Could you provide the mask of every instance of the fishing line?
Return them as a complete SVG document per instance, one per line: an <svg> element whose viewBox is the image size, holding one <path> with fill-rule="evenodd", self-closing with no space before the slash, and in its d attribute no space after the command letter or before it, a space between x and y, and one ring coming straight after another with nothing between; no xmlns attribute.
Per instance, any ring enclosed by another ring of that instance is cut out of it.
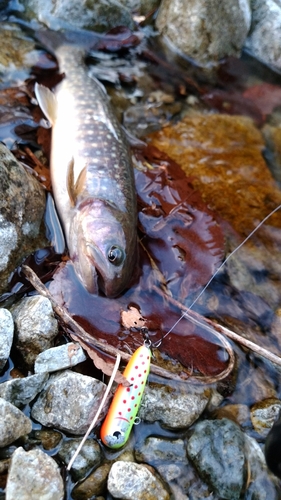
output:
<svg viewBox="0 0 281 500"><path fill-rule="evenodd" d="M226 257L206 284L188 308L188 310L182 313L182 314L179 318L169 330L162 338L154 347L159 347L163 341L173 330L179 323L183 318L188 317L188 311L191 310L201 297L211 283L224 266L233 256L259 229L269 218L281 208L281 203L273 210L261 221L258 224L240 244Z"/></svg>

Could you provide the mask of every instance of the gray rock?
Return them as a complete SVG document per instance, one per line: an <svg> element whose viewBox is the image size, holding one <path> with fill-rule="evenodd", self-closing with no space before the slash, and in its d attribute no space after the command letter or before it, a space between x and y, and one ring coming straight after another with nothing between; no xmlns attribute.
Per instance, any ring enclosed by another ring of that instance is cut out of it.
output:
<svg viewBox="0 0 281 500"><path fill-rule="evenodd" d="M0 371L3 369L9 357L12 344L13 340L14 326L13 319L11 313L6 309L0 307Z"/></svg>
<svg viewBox="0 0 281 500"><path fill-rule="evenodd" d="M31 413L32 417L43 425L56 428L74 434L84 434L91 422L98 408L104 393L106 386L101 382L93 378L67 370L60 373L51 375L45 387L34 404ZM106 405L99 420L101 420L109 407Z"/></svg>
<svg viewBox="0 0 281 500"><path fill-rule="evenodd" d="M109 473L107 486L109 491L113 497L129 500L142 500L147 497L151 500L168 500L170 495L161 482L151 471L151 468L146 467L144 464L137 464L132 462L118 461L112 465Z"/></svg>
<svg viewBox="0 0 281 500"><path fill-rule="evenodd" d="M82 348L76 343L71 342L66 344L56 347L51 348L43 352L38 355L35 361L34 368L35 373L52 372L72 367L86 360L87 359L84 353Z"/></svg>
<svg viewBox="0 0 281 500"><path fill-rule="evenodd" d="M9 275L22 260L24 256L45 245L46 241L45 236L40 235L40 228L43 218L45 207L45 194L43 189L35 177L28 173L7 148L2 144L0 144L0 293L4 292L7 286Z"/></svg>
<svg viewBox="0 0 281 500"><path fill-rule="evenodd" d="M85 477L90 471L94 466L95 468L101 463L101 452L99 444L93 439L87 439L80 452L73 464L70 472L74 480L78 481ZM67 466L79 445L81 440L79 439L71 439L67 441L64 441L58 451L58 456L62 462Z"/></svg>
<svg viewBox="0 0 281 500"><path fill-rule="evenodd" d="M156 437L148 437L145 442L140 448L136 444L135 452L135 456L138 461L147 463L155 467L159 464L166 462L171 462L174 464L178 464L187 463L186 450L185 444L182 439L170 440L160 438Z"/></svg>
<svg viewBox="0 0 281 500"><path fill-rule="evenodd" d="M26 297L21 300L17 305L11 308L11 311L15 322L16 330L15 328L16 347L20 352L25 362L29 367L33 367L34 362L39 353L49 348L53 345L53 341L58 332L58 324L53 312L51 303L47 298L37 295L36 296Z"/></svg>
<svg viewBox="0 0 281 500"><path fill-rule="evenodd" d="M32 429L32 424L30 419L23 414L20 410L10 403L1 398L0 399L0 447L6 446L10 444L22 436L30 433Z"/></svg>
<svg viewBox="0 0 281 500"><path fill-rule="evenodd" d="M276 420L279 414L281 407L281 401L274 398L270 398L259 402L253 405L250 412L251 420L254 428L256 432L265 438L269 432L272 426Z"/></svg>
<svg viewBox="0 0 281 500"><path fill-rule="evenodd" d="M252 55L266 64L271 66L279 72L281 69L281 5L279 0L252 0L252 24L249 36L246 42L245 47L250 51Z"/></svg>
<svg viewBox="0 0 281 500"><path fill-rule="evenodd" d="M156 21L156 25L160 32L168 37L171 42L187 56L195 60L197 64L204 66L205 65L216 64L223 58L227 56L239 56L250 27L251 17L250 5L248 0L225 0L221 2L219 9L217 0L162 0Z"/></svg>
<svg viewBox="0 0 281 500"><path fill-rule="evenodd" d="M35 17L41 22L45 23L50 29L73 28L80 28L99 31L104 31L119 25L127 26L133 29L133 20L129 9L116 0L82 0L78 3L74 0L57 0L53 1L39 0L22 0L24 7L24 17L31 20Z"/></svg>
<svg viewBox="0 0 281 500"><path fill-rule="evenodd" d="M151 387L147 386L145 390L142 404L139 413L139 417L147 421L154 422L160 420L166 427L173 428L186 428L193 424L203 412L209 400L210 392L208 389L197 389L189 388L189 394L186 390L173 389L169 387Z"/></svg>
<svg viewBox="0 0 281 500"><path fill-rule="evenodd" d="M6 500L13 500L17 499L26 500L62 500L64 497L64 490L63 481L59 471L59 468L54 459L49 456L39 449L34 449L28 452L24 451L20 446L13 454L7 481L6 492Z"/></svg>
<svg viewBox="0 0 281 500"><path fill-rule="evenodd" d="M208 483L217 494L226 500L239 500L244 481L244 465L245 461L244 448L244 435L238 426L231 421L226 419L211 421L206 420L196 424L194 431L187 444L187 452L189 457L193 462L201 478Z"/></svg>
<svg viewBox="0 0 281 500"><path fill-rule="evenodd" d="M264 455L260 447L255 439L250 437L245 434L245 453L248 465L248 470L251 474L251 480L249 483L245 496L245 500L277 500L279 497L278 490L279 492L278 480L269 473L266 464Z"/></svg>
<svg viewBox="0 0 281 500"><path fill-rule="evenodd" d="M22 378L15 378L0 384L0 397L11 403L17 407L23 406L27 404L33 400L42 389L48 378L47 372L42 374L34 375Z"/></svg>

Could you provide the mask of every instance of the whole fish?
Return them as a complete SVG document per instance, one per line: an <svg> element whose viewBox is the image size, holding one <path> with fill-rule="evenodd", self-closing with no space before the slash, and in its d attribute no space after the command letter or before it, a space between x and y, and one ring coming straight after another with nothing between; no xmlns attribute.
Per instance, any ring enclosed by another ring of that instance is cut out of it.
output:
<svg viewBox="0 0 281 500"><path fill-rule="evenodd" d="M35 95L42 110L52 125L51 168L52 186L56 205L64 230L70 257L72 261L77 275L89 293L97 293L100 288L108 297L113 297L121 293L128 285L136 263L137 251L137 214L134 176L130 153L124 133L114 113L103 87L96 79L89 77L87 67L84 62L85 48L67 42L55 33L55 51L49 42L47 48L52 50L57 57L60 69L66 76L55 89L55 93L41 85L35 83Z"/></svg>

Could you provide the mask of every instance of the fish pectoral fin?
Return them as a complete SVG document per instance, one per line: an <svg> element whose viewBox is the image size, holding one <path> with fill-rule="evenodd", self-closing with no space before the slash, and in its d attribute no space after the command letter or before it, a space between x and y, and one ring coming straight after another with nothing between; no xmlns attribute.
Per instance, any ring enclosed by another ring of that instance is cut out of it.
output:
<svg viewBox="0 0 281 500"><path fill-rule="evenodd" d="M82 169L74 185L74 159L72 156L72 158L68 165L67 172L67 189L68 193L71 203L72 207L76 205L78 195L84 190L84 185L85 187L87 169L86 166Z"/></svg>
<svg viewBox="0 0 281 500"><path fill-rule="evenodd" d="M56 120L57 110L57 100L55 94L48 88L43 85L39 84L36 81L35 85L34 90L36 98L41 109L53 127Z"/></svg>

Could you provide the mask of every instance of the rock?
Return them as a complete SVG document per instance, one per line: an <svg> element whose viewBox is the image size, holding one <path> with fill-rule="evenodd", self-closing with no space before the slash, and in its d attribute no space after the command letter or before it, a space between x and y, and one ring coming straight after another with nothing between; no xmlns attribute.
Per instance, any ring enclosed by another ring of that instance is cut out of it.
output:
<svg viewBox="0 0 281 500"><path fill-rule="evenodd" d="M98 408L106 388L105 384L93 378L67 370L60 373L51 375L45 387L34 404L31 413L32 417L43 425L49 427L51 426L64 431L74 434L84 434L88 428ZM108 408L106 404L99 419L99 421L103 418Z"/></svg>
<svg viewBox="0 0 281 500"><path fill-rule="evenodd" d="M107 478L110 468L110 464L103 464L91 473L83 482L78 484L72 491L72 498L75 500L87 500L90 498L97 498L97 495L101 495L104 491L106 484Z"/></svg>
<svg viewBox="0 0 281 500"><path fill-rule="evenodd" d="M281 401L277 399L273 398L269 398L269 399L261 401L253 405L251 409L251 420L254 428L256 432L265 438L269 432L273 424L276 420L279 414L281 407Z"/></svg>
<svg viewBox="0 0 281 500"><path fill-rule="evenodd" d="M191 58L198 64L203 66L217 63L226 56L239 56L247 36L250 27L251 17L250 6L248 0L226 0L221 4L219 10L216 0L162 0L156 21L156 26L162 34L167 36L170 41L187 56Z"/></svg>
<svg viewBox="0 0 281 500"><path fill-rule="evenodd" d="M252 55L266 64L279 71L281 70L281 3L274 0L251 0L252 12L252 20L251 29L245 45Z"/></svg>
<svg viewBox="0 0 281 500"><path fill-rule="evenodd" d="M51 348L43 352L38 355L35 361L34 368L35 373L52 372L72 367L86 360L87 358L79 344L71 342L66 344L56 347Z"/></svg>
<svg viewBox="0 0 281 500"><path fill-rule="evenodd" d="M59 467L52 458L39 449L34 449L26 453L21 446L13 454L7 481L6 492L6 500L14 500L17 498L23 500L62 500L64 497L64 490L63 481L59 471Z"/></svg>
<svg viewBox="0 0 281 500"><path fill-rule="evenodd" d="M167 427L172 428L186 428L193 424L203 412L208 402L210 395L210 391L205 389L202 390L189 388L189 393L185 390L172 389L171 387L151 387L147 386L144 395L141 407L138 415L142 419L152 422L159 420Z"/></svg>
<svg viewBox="0 0 281 500"><path fill-rule="evenodd" d="M14 326L13 319L11 313L6 309L0 307L0 371L3 369L9 357L12 344L13 340Z"/></svg>
<svg viewBox="0 0 281 500"><path fill-rule="evenodd" d="M32 368L35 360L39 353L49 348L53 345L53 341L58 332L58 324L53 312L51 303L47 298L37 295L23 298L17 305L12 307L11 310L15 323L16 328L15 333L15 344L17 349L21 354L26 364Z"/></svg>
<svg viewBox="0 0 281 500"><path fill-rule="evenodd" d="M93 439L87 439L80 452L73 464L70 472L75 482L80 480L86 476L94 466L95 468L101 463L101 452L99 444ZM67 466L80 443L81 439L70 439L63 442L58 451L58 456L61 461Z"/></svg>
<svg viewBox="0 0 281 500"><path fill-rule="evenodd" d="M270 124L266 123L262 129L262 133L264 138L267 149L265 153L267 162L274 178L280 183L281 181L281 126L274 126Z"/></svg>
<svg viewBox="0 0 281 500"><path fill-rule="evenodd" d="M44 385L48 379L48 374L44 373L37 375L32 375L27 377L21 378L15 378L0 384L0 397L11 403L17 407L24 406L31 402L42 389Z"/></svg>
<svg viewBox="0 0 281 500"><path fill-rule="evenodd" d="M51 430L37 430L39 431L34 431L34 438L40 442L45 450L50 450L57 447L61 440L62 440L62 436L59 432Z"/></svg>
<svg viewBox="0 0 281 500"><path fill-rule="evenodd" d="M140 462L144 462L149 464L157 468L157 465L162 464L165 462L170 462L174 464L186 464L187 461L186 456L185 442L181 439L169 440L156 437L148 437L143 444L139 448L136 444L135 455L136 459Z"/></svg>
<svg viewBox="0 0 281 500"><path fill-rule="evenodd" d="M0 448L6 446L15 441L20 437L30 433L32 429L32 425L31 420L27 417L18 409L15 406L1 398L0 399Z"/></svg>
<svg viewBox="0 0 281 500"><path fill-rule="evenodd" d="M189 457L193 462L201 478L208 483L217 494L226 500L239 500L244 482L244 465L245 461L244 450L244 435L236 424L226 419L211 421L206 420L196 424L194 431L187 444L187 452Z"/></svg>
<svg viewBox="0 0 281 500"><path fill-rule="evenodd" d="M57 0L53 1L39 0L23 0L24 10L24 17L29 20L35 17L41 22L45 24L50 28L55 30L63 28L80 28L98 31L105 31L117 26L126 26L130 28L134 26L130 11L127 7L123 5L116 0L83 0L78 3L73 0Z"/></svg>
<svg viewBox="0 0 281 500"><path fill-rule="evenodd" d="M31 253L36 249L44 246L46 242L45 237L40 234L40 228L43 218L45 207L45 194L43 189L35 177L28 173L21 164L4 145L0 142L0 294L6 290L9 276L18 264L22 261L23 257Z"/></svg>
<svg viewBox="0 0 281 500"><path fill-rule="evenodd" d="M248 406L245 404L228 404L213 411L212 418L221 419L226 418L232 421L241 426L250 426L250 412Z"/></svg>
<svg viewBox="0 0 281 500"><path fill-rule="evenodd" d="M154 469L148 467L143 464L138 464L131 462L117 461L112 466L109 473L107 486L110 493L113 497L126 499L127 500L142 500L146 498L150 500L167 500L171 497L168 492L164 487L160 480L151 472Z"/></svg>
<svg viewBox="0 0 281 500"><path fill-rule="evenodd" d="M245 453L248 464L248 470L251 474L251 480L249 483L245 496L245 500L277 500L279 497L279 493L278 480L269 474L266 464L264 455L256 440L246 435L245 436Z"/></svg>

